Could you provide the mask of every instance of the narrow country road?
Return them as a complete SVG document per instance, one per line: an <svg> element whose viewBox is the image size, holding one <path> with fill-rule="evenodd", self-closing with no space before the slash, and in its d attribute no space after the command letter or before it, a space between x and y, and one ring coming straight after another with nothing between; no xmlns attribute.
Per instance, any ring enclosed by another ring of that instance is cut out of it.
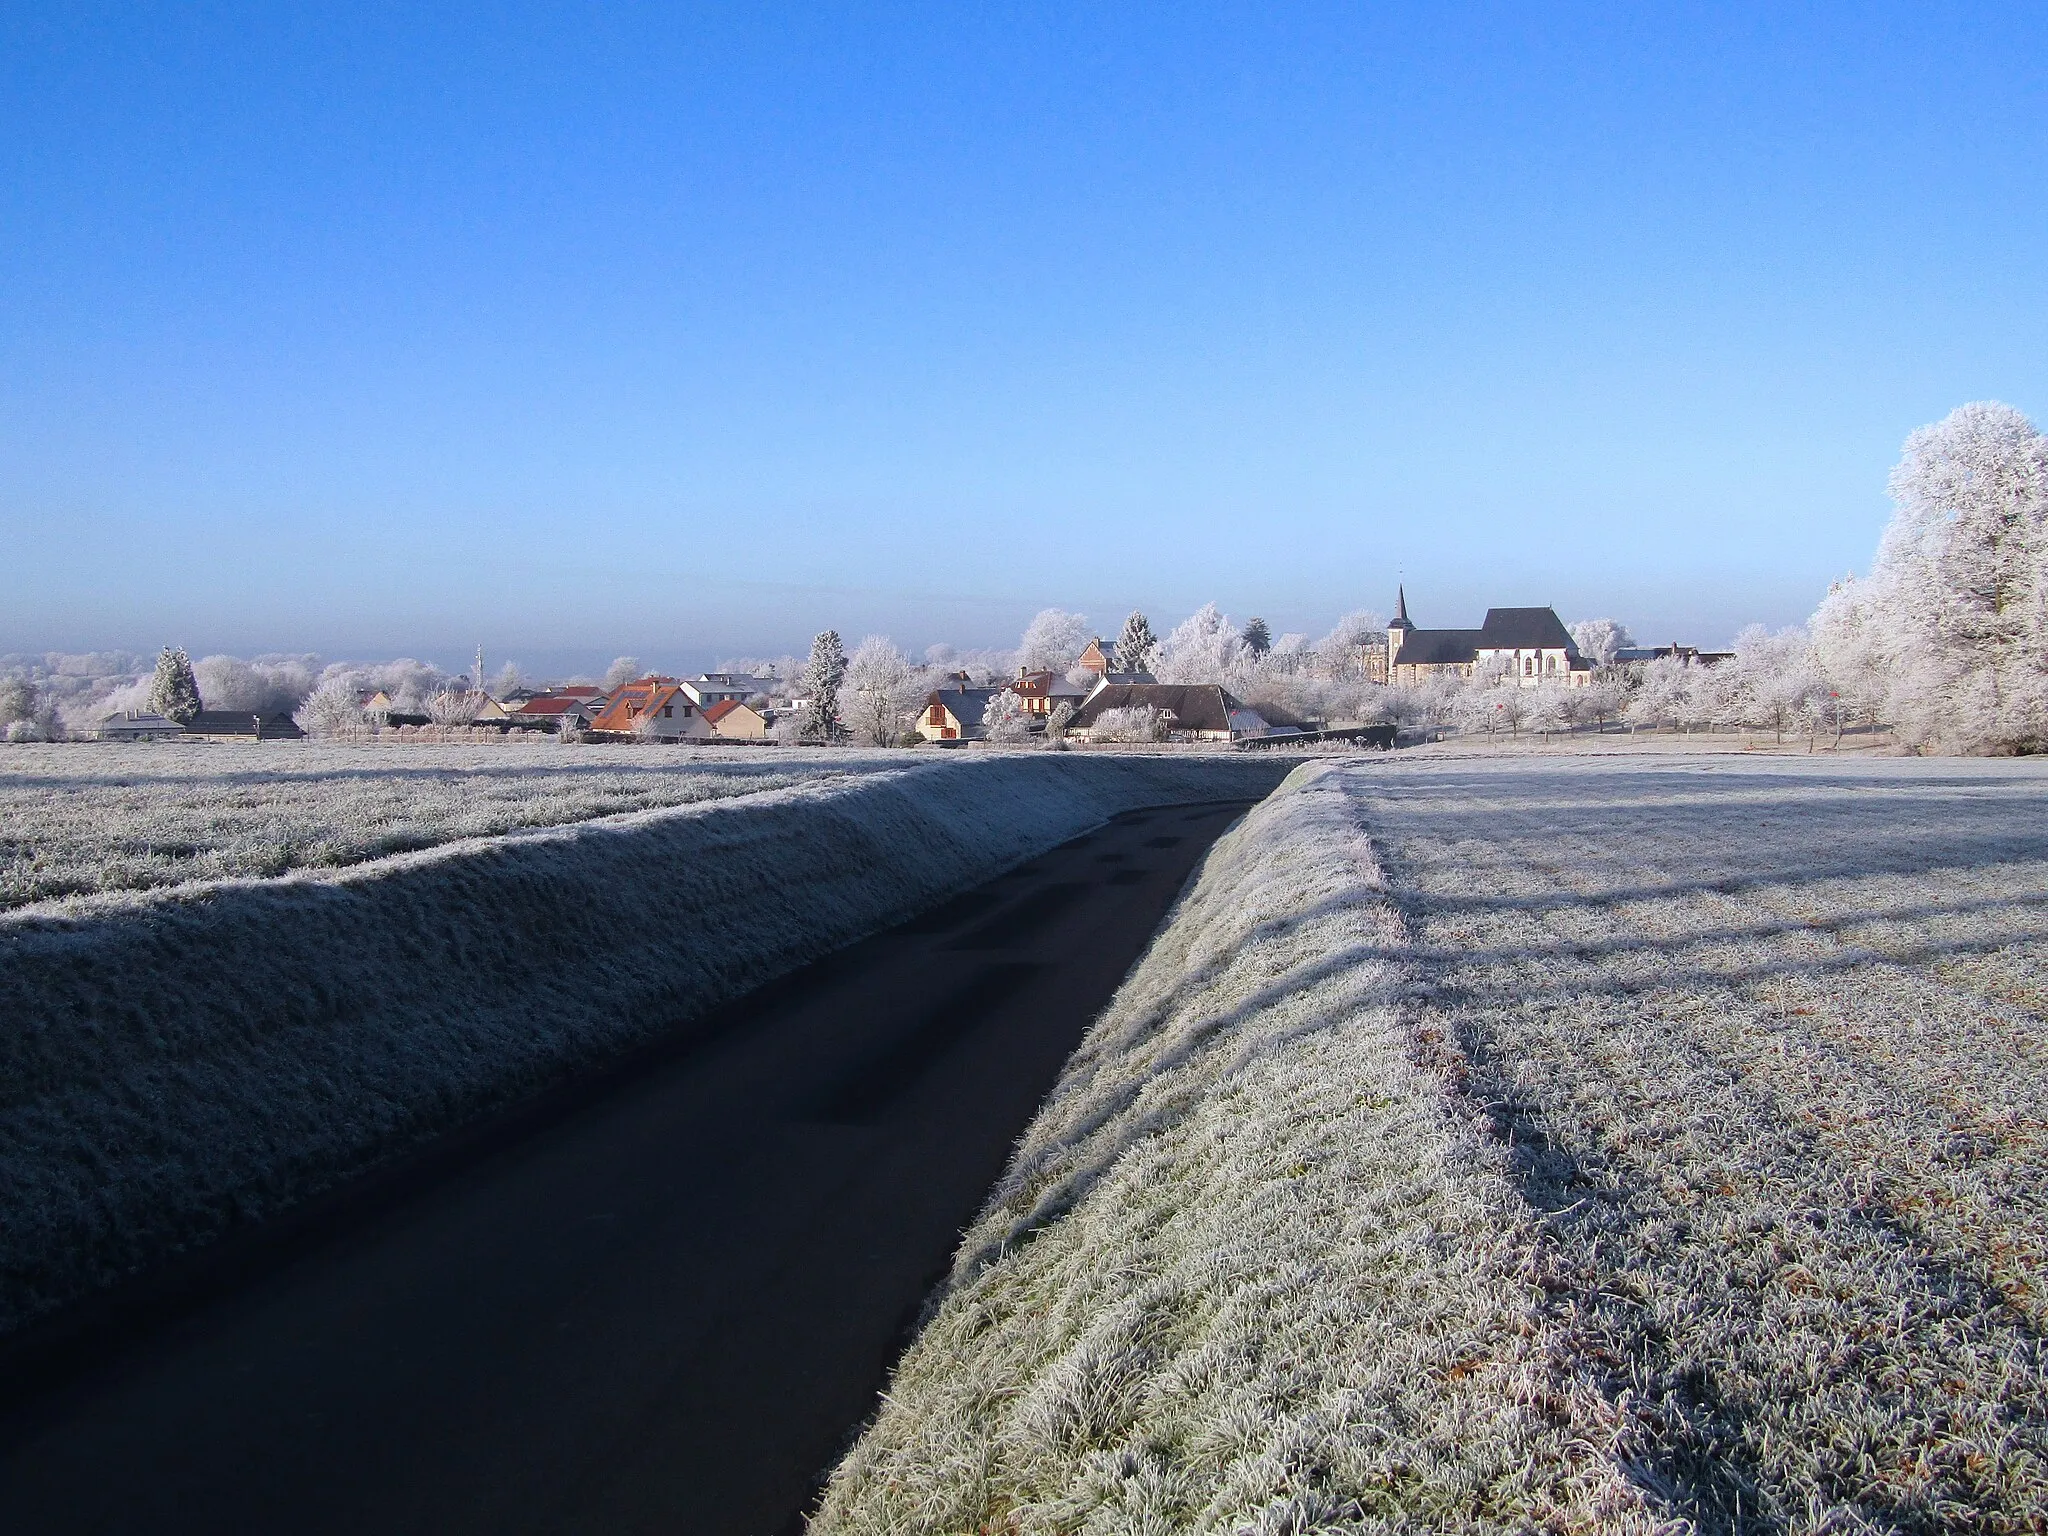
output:
<svg viewBox="0 0 2048 1536"><path fill-rule="evenodd" d="M0 1531L29 1533L428 1532L776 1533L796 1529L816 1483L869 1409L924 1297L1063 1062L1145 945L1193 866L1244 806L1216 805L1137 812L733 1006L597 1091L345 1207L269 1261L244 1265L118 1348L78 1359L0 1413ZM588 985L632 955L591 955Z"/></svg>

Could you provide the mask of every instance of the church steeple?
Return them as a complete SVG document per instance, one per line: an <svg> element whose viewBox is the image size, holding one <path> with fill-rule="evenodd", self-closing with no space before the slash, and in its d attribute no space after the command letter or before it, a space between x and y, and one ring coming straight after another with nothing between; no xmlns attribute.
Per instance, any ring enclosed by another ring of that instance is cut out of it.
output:
<svg viewBox="0 0 2048 1536"><path fill-rule="evenodd" d="M1407 615L1405 600L1405 584L1397 586L1397 614L1388 622L1387 665L1385 681L1392 682L1394 678L1393 667L1401 649L1407 633L1415 629Z"/></svg>

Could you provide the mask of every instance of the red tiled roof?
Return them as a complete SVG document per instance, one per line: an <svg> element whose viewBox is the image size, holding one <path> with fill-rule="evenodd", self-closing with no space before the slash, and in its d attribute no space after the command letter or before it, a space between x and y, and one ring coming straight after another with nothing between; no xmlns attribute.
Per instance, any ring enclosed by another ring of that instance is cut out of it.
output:
<svg viewBox="0 0 2048 1536"><path fill-rule="evenodd" d="M681 694L680 688L671 680L647 678L623 686L615 692L610 701L592 722L592 730L616 732L629 730L634 719L675 701Z"/></svg>
<svg viewBox="0 0 2048 1536"><path fill-rule="evenodd" d="M743 707L740 702L728 699L718 701L704 708L702 714L707 723L715 725L735 711Z"/></svg>

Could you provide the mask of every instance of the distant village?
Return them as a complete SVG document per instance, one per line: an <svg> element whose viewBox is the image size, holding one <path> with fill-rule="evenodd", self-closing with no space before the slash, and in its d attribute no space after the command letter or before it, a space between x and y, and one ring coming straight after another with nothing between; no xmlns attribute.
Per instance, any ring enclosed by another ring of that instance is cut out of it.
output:
<svg viewBox="0 0 2048 1536"><path fill-rule="evenodd" d="M1476 629L1423 628L1411 620L1405 589L1397 591L1393 618L1350 614L1322 641L1272 635L1256 617L1239 628L1209 605L1162 638L1135 612L1115 640L1088 631L1081 616L1048 609L1036 618L1003 672L982 652L979 666L952 663L946 647L916 664L885 640L870 636L848 657L836 633L819 634L809 660L674 676L652 671L594 681L526 686L511 669L487 686L481 650L472 674L447 678L415 662L401 684L358 680L379 668L333 668L272 692L290 707L223 707L222 694L247 696L232 658L211 657L197 664L167 647L146 690L147 707L125 702L67 730L44 701L45 735L109 742L354 740L370 742L508 740L530 733L566 742L636 742L747 746L852 743L881 746L1065 743L1274 745L1322 740L1392 745L1400 729L1569 729L1621 717L1648 669L1710 668L1734 654L1675 645L1643 649L1608 619L1567 627L1551 607L1492 607ZM32 697L14 711L30 720ZM10 725L9 739L35 739Z"/></svg>

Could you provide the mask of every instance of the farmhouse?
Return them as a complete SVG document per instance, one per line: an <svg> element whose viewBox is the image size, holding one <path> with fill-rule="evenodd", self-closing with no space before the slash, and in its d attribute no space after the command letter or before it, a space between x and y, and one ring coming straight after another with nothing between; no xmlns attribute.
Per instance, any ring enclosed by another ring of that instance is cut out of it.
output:
<svg viewBox="0 0 2048 1536"><path fill-rule="evenodd" d="M1239 741L1298 729L1301 723L1275 709L1265 713L1244 703L1219 685L1113 684L1098 687L1076 714L1070 729L1078 734L1088 734L1106 710L1153 707L1169 718L1169 739L1188 741Z"/></svg>
<svg viewBox="0 0 2048 1536"><path fill-rule="evenodd" d="M764 716L745 703L728 698L718 700L703 708L702 717L717 737L724 740L761 741L767 737L767 722Z"/></svg>
<svg viewBox="0 0 2048 1536"><path fill-rule="evenodd" d="M1584 687L1592 682L1593 664L1579 654L1575 643L1551 607L1489 608L1481 628L1428 630L1415 627L1407 616L1404 589L1398 589L1396 617L1388 625L1388 682L1413 685L1442 673L1464 678L1496 672L1526 688L1546 683Z"/></svg>
<svg viewBox="0 0 2048 1536"><path fill-rule="evenodd" d="M667 741L710 738L713 734L699 707L690 699L676 679L651 675L626 684L615 690L590 725L594 732L617 734L630 734Z"/></svg>

